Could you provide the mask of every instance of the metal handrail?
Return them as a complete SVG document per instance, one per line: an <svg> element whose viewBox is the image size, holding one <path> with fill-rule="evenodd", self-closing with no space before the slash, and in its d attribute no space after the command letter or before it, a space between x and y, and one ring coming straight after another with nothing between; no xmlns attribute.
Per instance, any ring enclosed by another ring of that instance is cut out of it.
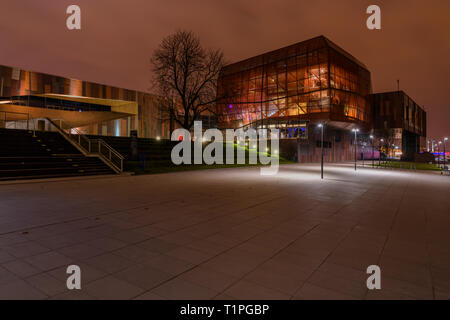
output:
<svg viewBox="0 0 450 320"><path fill-rule="evenodd" d="M17 129L17 124L26 121L26 130L32 130L35 135L35 125L34 121L31 121L30 114L28 113L19 112L5 111L0 111L0 113L4 113L4 116L0 117L0 122L4 122L4 128L6 129L10 129L6 126L8 122L13 122L14 124L14 129ZM21 120L8 120L7 116L8 114L21 115L25 115L27 119ZM33 125L32 129L30 127L30 120Z"/></svg>
<svg viewBox="0 0 450 320"><path fill-rule="evenodd" d="M86 155L97 156L108 165L113 168L116 172L120 173L123 172L123 163L124 157L107 143L101 139L91 139L87 137L84 133L75 128L71 128L68 126L68 132L65 131L52 120L48 118L47 119L57 130L61 134L70 141L76 144L77 147ZM65 122L62 120L58 120L61 124ZM106 149L106 152L102 151Z"/></svg>
<svg viewBox="0 0 450 320"><path fill-rule="evenodd" d="M123 163L124 157L118 152L103 140L101 139L90 139L91 145L91 151L96 153L103 157L106 157L106 159L116 166L122 173L123 169Z"/></svg>
<svg viewBox="0 0 450 320"><path fill-rule="evenodd" d="M102 139L90 139L91 142L97 142L107 148L116 156L121 158L125 158L123 156L108 144Z"/></svg>
<svg viewBox="0 0 450 320"><path fill-rule="evenodd" d="M90 139L83 135L84 134L77 129L75 128L71 129L69 129L67 134L71 139L75 141L89 154L92 152L91 143ZM72 131L74 131L77 133L72 133Z"/></svg>

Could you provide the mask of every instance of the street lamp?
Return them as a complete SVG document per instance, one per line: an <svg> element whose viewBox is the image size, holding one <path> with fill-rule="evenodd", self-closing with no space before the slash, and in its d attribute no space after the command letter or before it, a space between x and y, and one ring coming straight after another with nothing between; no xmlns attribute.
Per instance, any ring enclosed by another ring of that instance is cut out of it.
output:
<svg viewBox="0 0 450 320"><path fill-rule="evenodd" d="M437 149L438 151L438 144L434 144L434 151L433 152L434 158L436 161L435 152ZM438 164L439 162L439 157L438 159Z"/></svg>
<svg viewBox="0 0 450 320"><path fill-rule="evenodd" d="M381 149L384 142L384 139L380 139L379 155L379 166L381 166Z"/></svg>
<svg viewBox="0 0 450 320"><path fill-rule="evenodd" d="M355 172L357 169L357 146L356 148L357 140L357 132L359 132L359 129L352 129L352 132L353 130L355 136L354 145L354 158L355 162L354 166Z"/></svg>
<svg viewBox="0 0 450 320"><path fill-rule="evenodd" d="M438 166L440 167L441 154L440 153L440 147L442 143L442 141L439 141L438 144Z"/></svg>
<svg viewBox="0 0 450 320"><path fill-rule="evenodd" d="M318 127L321 128L321 179L323 179L324 161L324 128L324 124L319 124Z"/></svg>
<svg viewBox="0 0 450 320"><path fill-rule="evenodd" d="M363 144L362 142L362 153L361 151L362 159L362 166L365 167L365 155L366 145L367 145L365 141Z"/></svg>
<svg viewBox="0 0 450 320"><path fill-rule="evenodd" d="M373 139L374 141L374 136L372 135L370 135L372 150L372 167L374 167L374 143Z"/></svg>
<svg viewBox="0 0 450 320"><path fill-rule="evenodd" d="M446 136L444 139L444 169L445 171L446 163L446 143L448 140L448 139Z"/></svg>

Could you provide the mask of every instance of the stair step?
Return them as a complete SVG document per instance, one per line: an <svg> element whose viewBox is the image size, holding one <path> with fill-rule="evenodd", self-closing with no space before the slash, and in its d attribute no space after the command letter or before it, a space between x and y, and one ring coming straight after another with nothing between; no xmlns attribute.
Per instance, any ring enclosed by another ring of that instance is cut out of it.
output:
<svg viewBox="0 0 450 320"><path fill-rule="evenodd" d="M86 157L77 150L76 148L57 132L36 132L36 136L33 138L33 132L25 130L20 130L0 129L0 145L2 146L0 150L0 181L11 180L32 179L56 177L112 174L115 172L98 157Z"/></svg>
<svg viewBox="0 0 450 320"><path fill-rule="evenodd" d="M0 181L6 181L27 180L44 179L57 178L73 177L86 176L103 175L107 175L112 174L107 172L103 173L100 172L96 173L92 173L88 172L83 174L79 173L73 174L47 174L41 175L27 176L7 177L0 177Z"/></svg>

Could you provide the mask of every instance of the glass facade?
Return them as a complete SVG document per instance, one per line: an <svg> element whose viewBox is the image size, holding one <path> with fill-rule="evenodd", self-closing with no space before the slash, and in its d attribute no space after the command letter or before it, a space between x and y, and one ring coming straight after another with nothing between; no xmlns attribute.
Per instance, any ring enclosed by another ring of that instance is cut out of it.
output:
<svg viewBox="0 0 450 320"><path fill-rule="evenodd" d="M370 73L365 66L326 38L322 36L224 67L219 79L218 90L220 124L221 128L236 128L246 126L262 126L281 120L313 120L344 121L370 123L370 105L367 97L371 92Z"/></svg>

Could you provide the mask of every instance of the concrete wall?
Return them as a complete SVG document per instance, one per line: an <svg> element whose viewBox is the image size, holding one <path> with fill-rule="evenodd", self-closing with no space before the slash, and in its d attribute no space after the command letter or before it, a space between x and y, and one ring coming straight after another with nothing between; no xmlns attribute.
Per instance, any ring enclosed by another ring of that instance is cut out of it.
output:
<svg viewBox="0 0 450 320"><path fill-rule="evenodd" d="M307 139L288 139L280 140L280 144L281 156L289 160L301 163L313 163L321 161L321 134L320 130L310 126ZM341 162L354 160L354 153L353 136L351 132L344 130L330 128L326 128L324 132L324 162ZM358 146L357 151L357 155L360 154L360 147Z"/></svg>

